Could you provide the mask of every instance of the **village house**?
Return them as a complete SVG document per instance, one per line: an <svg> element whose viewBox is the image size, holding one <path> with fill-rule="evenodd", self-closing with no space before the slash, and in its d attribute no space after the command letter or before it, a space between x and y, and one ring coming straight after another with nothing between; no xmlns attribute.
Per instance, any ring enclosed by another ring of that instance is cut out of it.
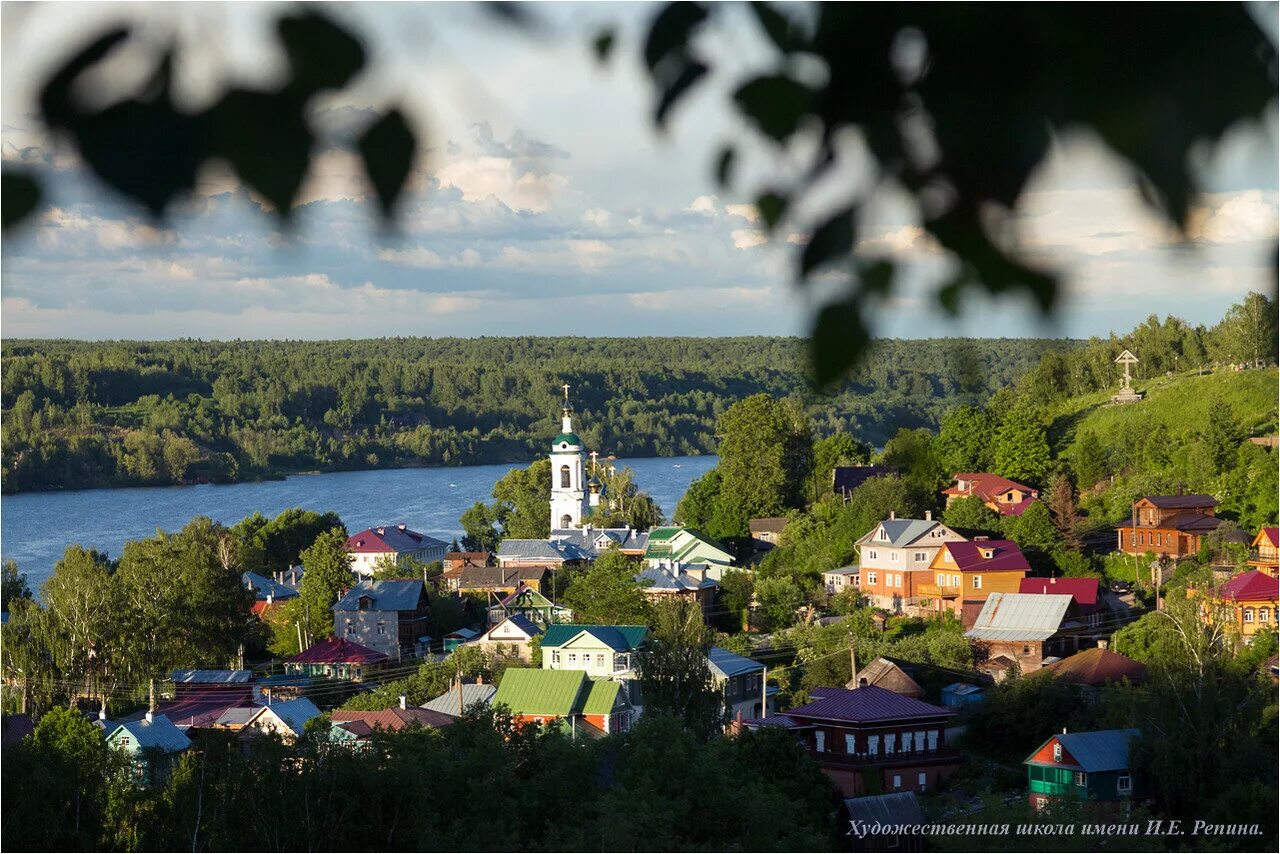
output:
<svg viewBox="0 0 1280 854"><path fill-rule="evenodd" d="M1251 543L1250 565L1274 577L1280 575L1280 527L1263 527Z"/></svg>
<svg viewBox="0 0 1280 854"><path fill-rule="evenodd" d="M460 717L473 706L489 706L497 690L496 685L474 682L467 682L464 678L462 682L455 682L449 690L423 704L421 708L455 717Z"/></svg>
<svg viewBox="0 0 1280 854"><path fill-rule="evenodd" d="M463 627L446 634L441 638L443 651L447 654L455 652L463 645L472 641L479 636L479 632L469 628Z"/></svg>
<svg viewBox="0 0 1280 854"><path fill-rule="evenodd" d="M638 685L635 681L638 675L636 654L649 637L648 626L618 626L561 624L548 626L541 643L543 670L580 670L593 677L618 679L627 682L629 700L638 710L642 706L638 696Z"/></svg>
<svg viewBox="0 0 1280 854"><path fill-rule="evenodd" d="M898 469L893 466L868 465L844 466L834 467L832 471L832 490L835 495L840 496L847 504L853 491L868 480L875 477L897 477Z"/></svg>
<svg viewBox="0 0 1280 854"><path fill-rule="evenodd" d="M925 836L922 829L925 823L925 817L914 792L905 791L843 799L843 833L847 842L847 849L856 852L918 852L924 850ZM852 822L857 822L866 830L861 836L851 833Z"/></svg>
<svg viewBox="0 0 1280 854"><path fill-rule="evenodd" d="M978 668L996 681L1002 681L1014 665L1024 674L1040 669L1047 659L1069 655L1077 650L1076 633L1083 625L1069 617L1073 597L1063 594L997 593L989 595L972 628L964 636L974 641L979 661Z"/></svg>
<svg viewBox="0 0 1280 854"><path fill-rule="evenodd" d="M505 707L517 725L538 724L555 724L572 737L594 737L613 732L624 732L630 729L635 713L620 682L605 678L593 678L581 670L568 670L508 668L492 701L494 708Z"/></svg>
<svg viewBox="0 0 1280 854"><path fill-rule="evenodd" d="M555 570L568 566L580 566L590 561L591 557L576 545L562 540L520 539L505 539L500 543L496 558L499 567L511 569L522 567L548 568Z"/></svg>
<svg viewBox="0 0 1280 854"><path fill-rule="evenodd" d="M430 604L424 583L420 579L401 580L363 581L350 590L333 606L335 632L337 636L383 653L391 659L422 656L429 643Z"/></svg>
<svg viewBox="0 0 1280 854"><path fill-rule="evenodd" d="M1080 642L1092 644L1105 640L1113 633L1113 626L1106 618L1109 613L1106 603L1100 598L1099 579L1092 577L1034 577L1021 579L1016 592L1024 594L1051 594L1068 595L1072 597L1072 604L1068 616L1081 622L1083 628L1076 632Z"/></svg>
<svg viewBox="0 0 1280 854"><path fill-rule="evenodd" d="M780 725L795 733L812 757L845 797L857 797L873 792L932 791L960 766L960 752L945 742L946 729L955 712L881 688L868 686L855 689L823 688L812 690L813 702L763 720L748 722L748 726Z"/></svg>
<svg viewBox="0 0 1280 854"><path fill-rule="evenodd" d="M923 699L925 692L905 667L915 668L910 665L883 657L879 657L868 665L859 668L846 685L849 689L871 686L885 689L900 695L917 699Z"/></svg>
<svg viewBox="0 0 1280 854"><path fill-rule="evenodd" d="M498 603L488 608L488 625L495 625L512 616L522 616L535 624L545 626L558 622L569 622L573 616L570 610L558 605L538 591L521 583L516 590Z"/></svg>
<svg viewBox="0 0 1280 854"><path fill-rule="evenodd" d="M660 565L638 572L635 577L643 594L651 601L656 603L684 599L694 602L702 609L705 618L709 623L710 613L715 601L718 583L711 575L717 571L703 565Z"/></svg>
<svg viewBox="0 0 1280 854"><path fill-rule="evenodd" d="M786 517L751 518L748 523L749 532L756 552L763 552L771 550L780 543L782 533L785 528L787 521Z"/></svg>
<svg viewBox="0 0 1280 854"><path fill-rule="evenodd" d="M447 552L442 561L442 572L440 578L441 582L445 589L457 592L459 579L463 570L468 567L484 567L492 565L494 561L494 555L486 550L478 552Z"/></svg>
<svg viewBox="0 0 1280 854"><path fill-rule="evenodd" d="M250 609L254 615L261 618L266 611L281 603L297 597L299 593L295 588L274 579L250 572L244 572L241 577L243 585L254 594L254 602Z"/></svg>
<svg viewBox="0 0 1280 854"><path fill-rule="evenodd" d="M229 709L253 705L254 683L252 672L245 670L227 670L198 669L171 671L170 680L173 684L173 698L162 702L149 711L139 711L125 717L121 721L132 722L141 719L147 714L164 717L182 730L213 728L220 717Z"/></svg>
<svg viewBox="0 0 1280 854"><path fill-rule="evenodd" d="M765 666L760 663L722 648L713 646L708 653L708 661L714 683L722 698L724 712L730 720L753 719L769 716L772 712L774 699L778 692L777 686L765 686Z"/></svg>
<svg viewBox="0 0 1280 854"><path fill-rule="evenodd" d="M381 526L365 530L348 538L345 547L352 557L352 571L363 578L371 577L380 564L386 561L394 562L398 566L403 566L411 559L424 563L442 561L448 549L448 543L407 528L404 522L394 526Z"/></svg>
<svg viewBox="0 0 1280 854"><path fill-rule="evenodd" d="M540 592L545 588L549 589L556 567L544 565L528 565L524 566L468 567L463 569L457 581L458 594L483 596L487 600L492 601L494 597L503 598L509 596L523 587Z"/></svg>
<svg viewBox="0 0 1280 854"><path fill-rule="evenodd" d="M532 662L532 640L544 633L545 627L537 625L522 615L514 615L503 620L468 643L492 655L504 654L515 655L525 662Z"/></svg>
<svg viewBox="0 0 1280 854"><path fill-rule="evenodd" d="M107 748L119 751L127 757L136 782L143 783L159 783L166 779L175 764L177 757L191 746L191 740L166 717L148 712L143 718L119 723L106 737Z"/></svg>
<svg viewBox="0 0 1280 854"><path fill-rule="evenodd" d="M1018 592L1020 583L1031 568L1017 544L1008 540L976 539L972 541L955 541L942 544L930 566L935 578L918 586L922 612L926 614L952 613L966 629L972 626L988 595L993 592Z"/></svg>
<svg viewBox="0 0 1280 854"><path fill-rule="evenodd" d="M1039 497L1038 490L992 473L958 473L953 476L954 485L942 491L948 507L957 500L965 497L976 496L989 508L1004 516L1021 516L1031 502Z"/></svg>
<svg viewBox="0 0 1280 854"><path fill-rule="evenodd" d="M312 644L309 648L284 662L286 673L315 678L343 679L355 682L361 682L383 669L389 660L387 654L343 638L332 637Z"/></svg>
<svg viewBox="0 0 1280 854"><path fill-rule="evenodd" d="M822 581L825 592L830 595L837 595L850 588L857 589L860 585L860 568L857 564L825 571L822 574Z"/></svg>
<svg viewBox="0 0 1280 854"><path fill-rule="evenodd" d="M551 531L550 540L575 549L588 560L594 560L609 549L615 547L628 556L638 558L644 555L649 539L649 534L630 527L610 528L598 528L587 522L580 528L556 528Z"/></svg>
<svg viewBox="0 0 1280 854"><path fill-rule="evenodd" d="M399 708L370 711L356 711L337 709L330 712L330 728L328 739L329 743L357 750L367 748L377 732L397 732L417 727L443 727L454 723L457 719L450 715L420 707L406 707L403 696Z"/></svg>
<svg viewBox="0 0 1280 854"><path fill-rule="evenodd" d="M1280 580L1259 568L1235 576L1225 583L1207 591L1187 590L1188 597L1199 597L1201 601L1201 615L1206 624L1225 626L1233 635L1247 639L1256 634L1277 631L1277 619L1280 602Z"/></svg>
<svg viewBox="0 0 1280 854"><path fill-rule="evenodd" d="M1147 791L1141 780L1136 780L1131 761L1131 745L1139 736L1138 729L1126 729L1055 734L1043 743L1024 761L1028 775L1028 801L1035 811L1045 809L1055 800L1069 797L1088 802L1116 803L1144 796Z"/></svg>
<svg viewBox="0 0 1280 854"><path fill-rule="evenodd" d="M1147 677L1146 665L1106 648L1095 646L1046 665L1033 675L1050 677L1060 682L1090 689L1102 688L1109 683L1119 683L1126 680L1131 684L1138 685L1144 683Z"/></svg>
<svg viewBox="0 0 1280 854"><path fill-rule="evenodd" d="M696 566L705 568L707 577L718 581L725 570L734 564L736 557L722 545L693 528L675 527L654 528L650 533L644 557L650 568Z"/></svg>
<svg viewBox="0 0 1280 854"><path fill-rule="evenodd" d="M915 613L920 610L921 586L935 582L935 574L930 567L944 543L965 540L962 536L941 523L933 520L931 512L926 512L925 519L898 519L892 511L889 517L857 541L860 570L860 589L872 606L900 613Z"/></svg>
<svg viewBox="0 0 1280 854"><path fill-rule="evenodd" d="M1117 550L1129 555L1144 555L1148 553L1163 557L1178 558L1198 554L1204 534L1214 531L1222 522L1214 515L1218 502L1212 496L1201 494L1143 497L1134 503L1130 519L1127 524L1117 527Z"/></svg>
<svg viewBox="0 0 1280 854"><path fill-rule="evenodd" d="M302 736L307 722L320 716L321 712L310 699L304 697L259 707L246 721L240 730L243 735L250 736L274 735L279 737L286 743L292 743Z"/></svg>

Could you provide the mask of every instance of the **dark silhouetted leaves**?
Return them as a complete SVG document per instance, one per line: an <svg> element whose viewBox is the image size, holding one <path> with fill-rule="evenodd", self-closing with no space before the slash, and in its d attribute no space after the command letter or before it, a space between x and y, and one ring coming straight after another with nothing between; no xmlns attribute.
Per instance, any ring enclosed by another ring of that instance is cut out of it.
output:
<svg viewBox="0 0 1280 854"><path fill-rule="evenodd" d="M592 45L597 61L601 63L607 62L610 57L616 41L616 37L613 29L604 29L597 34L593 41Z"/></svg>
<svg viewBox="0 0 1280 854"><path fill-rule="evenodd" d="M654 20L650 28L644 49L644 57L648 68L653 71L665 60L676 54L687 54L688 44L696 28L706 20L707 10L703 4L691 2L673 2L664 7Z"/></svg>
<svg viewBox="0 0 1280 854"><path fill-rule="evenodd" d="M691 60L683 64L677 76L663 89L657 106L655 110L655 123L661 127L665 125L668 114L678 101L708 70L707 66L695 60Z"/></svg>
<svg viewBox="0 0 1280 854"><path fill-rule="evenodd" d="M5 230L19 223L34 212L41 200L42 192L38 183L28 173L7 169L0 176L0 219Z"/></svg>
<svg viewBox="0 0 1280 854"><path fill-rule="evenodd" d="M767 231L771 231L780 221L788 206L788 200L775 191L767 191L759 196L756 201L757 210Z"/></svg>
<svg viewBox="0 0 1280 854"><path fill-rule="evenodd" d="M860 265L858 287L845 297L829 303L818 312L811 334L811 366L814 385L819 389L827 387L841 378L862 357L872 339L863 316L863 305L868 294L883 298L890 293L894 270L893 264L882 259Z"/></svg>
<svg viewBox="0 0 1280 854"><path fill-rule="evenodd" d="M404 117L398 110L392 110L368 128L358 141L358 148L361 154L367 174L377 194L384 217L391 217L413 165L417 145L415 136Z"/></svg>
<svg viewBox="0 0 1280 854"><path fill-rule="evenodd" d="M762 28L778 50L785 54L789 53L797 47L800 40L790 20L768 3L756 0L749 4Z"/></svg>
<svg viewBox="0 0 1280 854"><path fill-rule="evenodd" d="M218 130L217 143L219 153L229 161L242 180L269 201L283 218L288 216L309 165L313 140L312 132L303 118L300 108L289 95L236 89L229 91L214 109Z"/></svg>
<svg viewBox="0 0 1280 854"><path fill-rule="evenodd" d="M363 67L365 62L365 52L360 40L326 17L315 12L280 18L276 29L288 56L292 77L290 89L304 98L326 89L340 89L347 85Z"/></svg>
<svg viewBox="0 0 1280 854"><path fill-rule="evenodd" d="M732 172L736 159L736 149L732 146L727 145L721 151L717 160L716 177L718 185L722 188L727 187L732 179Z"/></svg>
<svg viewBox="0 0 1280 854"><path fill-rule="evenodd" d="M734 98L741 112L755 123L764 134L777 141L783 141L795 132L802 117L807 111L811 100L811 91L802 84L785 76L777 75L758 77L742 85L734 94Z"/></svg>
<svg viewBox="0 0 1280 854"><path fill-rule="evenodd" d="M45 122L52 128L66 127L79 117L80 112L74 101L72 89L76 79L88 69L99 62L129 37L129 28L116 28L102 35L69 59L60 69L53 74L42 89L40 97L40 109Z"/></svg>
<svg viewBox="0 0 1280 854"><path fill-rule="evenodd" d="M854 242L854 208L846 208L836 213L815 229L810 239L802 251L800 262L800 276L802 280L819 267L843 259L852 251Z"/></svg>

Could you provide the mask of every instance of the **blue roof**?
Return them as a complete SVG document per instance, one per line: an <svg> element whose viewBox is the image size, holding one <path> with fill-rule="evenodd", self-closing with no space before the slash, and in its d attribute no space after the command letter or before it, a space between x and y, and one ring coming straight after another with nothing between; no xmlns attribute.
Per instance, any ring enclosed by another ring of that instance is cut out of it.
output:
<svg viewBox="0 0 1280 854"><path fill-rule="evenodd" d="M541 642L541 649L564 646L584 631L617 652L624 652L636 650L647 636L650 629L645 626L616 626L555 624L548 627Z"/></svg>
<svg viewBox="0 0 1280 854"><path fill-rule="evenodd" d="M193 670L173 670L169 679L175 683L192 684L246 684L252 681L252 672L248 670L228 670L197 669Z"/></svg>
<svg viewBox="0 0 1280 854"><path fill-rule="evenodd" d="M364 596L372 597L373 603L370 610L387 611L412 611L417 609L420 596L425 588L421 579L401 580L364 581L354 587L333 606L334 611L352 611L359 610L359 600Z"/></svg>
<svg viewBox="0 0 1280 854"><path fill-rule="evenodd" d="M261 708L260 713L268 709L281 719L296 735L301 735L307 721L320 715L320 711L310 699L303 697L296 699L272 703L273 704Z"/></svg>
<svg viewBox="0 0 1280 854"><path fill-rule="evenodd" d="M887 541L894 546L902 546L911 544L937 526L939 522L928 520L904 519L883 520L878 527L884 529Z"/></svg>
<svg viewBox="0 0 1280 854"><path fill-rule="evenodd" d="M286 599L295 597L299 595L297 590L265 576L251 572L244 572L242 576L242 581L246 587L254 592L256 601L266 601L269 597L275 599Z"/></svg>
<svg viewBox="0 0 1280 854"><path fill-rule="evenodd" d="M1081 770L1089 773L1127 769L1131 767L1130 763L1129 748L1131 741L1139 737L1139 729L1126 729L1056 734L1038 747L1036 753L1054 739L1061 743L1066 753L1076 760L1076 765L1065 762L1059 764L1067 767L1077 767ZM1029 758L1023 764L1055 764L1051 763L1035 763Z"/></svg>
<svg viewBox="0 0 1280 854"><path fill-rule="evenodd" d="M500 542L497 554L499 558L554 561L576 561L589 559L591 556L572 542L534 539L505 539Z"/></svg>
<svg viewBox="0 0 1280 854"><path fill-rule="evenodd" d="M728 678L745 673L762 671L765 665L722 648L713 646L709 649L708 658L712 672L722 678Z"/></svg>
<svg viewBox="0 0 1280 854"><path fill-rule="evenodd" d="M120 723L113 732L107 736L108 741L114 738L122 731L128 733L141 749L159 748L167 752L178 752L191 746L191 740L164 715L156 715L151 722L144 719Z"/></svg>

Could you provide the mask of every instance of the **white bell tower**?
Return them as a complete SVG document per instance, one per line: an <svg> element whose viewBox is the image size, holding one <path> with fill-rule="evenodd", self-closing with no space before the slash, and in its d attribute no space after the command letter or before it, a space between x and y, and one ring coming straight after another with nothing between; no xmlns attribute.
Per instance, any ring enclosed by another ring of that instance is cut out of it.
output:
<svg viewBox="0 0 1280 854"><path fill-rule="evenodd" d="M565 383L561 433L553 439L550 457L552 468L552 485L550 499L550 526L552 530L579 527L588 513L584 467L584 454L582 442L573 430L571 421L572 411L569 401L569 385Z"/></svg>

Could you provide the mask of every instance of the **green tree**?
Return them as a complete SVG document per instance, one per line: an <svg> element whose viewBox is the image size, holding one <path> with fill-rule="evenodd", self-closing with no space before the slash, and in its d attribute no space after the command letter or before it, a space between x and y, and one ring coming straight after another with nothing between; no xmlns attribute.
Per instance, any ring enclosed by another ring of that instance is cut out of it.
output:
<svg viewBox="0 0 1280 854"><path fill-rule="evenodd" d="M1059 534L1062 542L1069 550L1078 551L1081 547L1081 540L1079 532L1080 517L1076 501L1075 488L1067 474L1060 472L1052 481L1045 502L1053 523Z"/></svg>
<svg viewBox="0 0 1280 854"><path fill-rule="evenodd" d="M752 573L737 569L729 569L722 575L717 592L717 603L718 609L715 623L724 630L731 633L741 631L754 593L754 582Z"/></svg>
<svg viewBox="0 0 1280 854"><path fill-rule="evenodd" d="M973 406L963 405L948 410L942 418L936 443L937 455L947 474L981 472L989 470L992 464L991 441L994 428L990 418L984 410Z"/></svg>
<svg viewBox="0 0 1280 854"><path fill-rule="evenodd" d="M1277 308L1275 300L1252 290L1246 295L1245 299L1231 307L1220 323L1211 330L1208 337L1210 353L1215 360L1226 363L1254 362L1258 360L1275 362L1277 357Z"/></svg>
<svg viewBox="0 0 1280 854"><path fill-rule="evenodd" d="M930 506L936 503L938 494L951 480L950 473L946 471L936 452L934 435L926 428L913 429L901 428L885 445L880 458L881 463L898 469L903 479L919 493L930 496Z"/></svg>
<svg viewBox="0 0 1280 854"><path fill-rule="evenodd" d="M786 508L803 506L805 496L804 485L811 471L813 448L808 420L798 402L790 398L779 401L766 394L756 394L735 403L720 418L719 470L721 482L717 504L722 508L731 507L743 528L730 534L722 531L717 536L746 536L746 519L780 515Z"/></svg>
<svg viewBox="0 0 1280 854"><path fill-rule="evenodd" d="M345 542L347 532L338 515L333 512L320 513L299 508L288 508L268 522L255 528L254 538L263 555L263 565L268 572L286 571L300 562L302 551L315 542L319 535L336 528L342 530Z"/></svg>
<svg viewBox="0 0 1280 854"><path fill-rule="evenodd" d="M344 592L353 586L352 558L345 548L347 534L343 528L333 528L319 534L311 545L302 551L300 557L305 570L299 586L300 595L297 599L306 644L331 636L334 626L332 608Z"/></svg>
<svg viewBox="0 0 1280 854"><path fill-rule="evenodd" d="M669 715L682 722L687 729L701 739L710 738L722 729L725 712L720 694L715 687L707 656L712 640L712 633L703 620L702 609L695 602L680 599L654 607L653 612L654 626L650 638L637 654L639 675L647 714Z"/></svg>
<svg viewBox="0 0 1280 854"><path fill-rule="evenodd" d="M550 536L550 517L547 504L551 490L551 463L549 458L544 457L537 460L525 469L513 469L495 484L492 494L497 503L495 515L502 528L502 538L519 538L544 539Z"/></svg>
<svg viewBox="0 0 1280 854"><path fill-rule="evenodd" d="M1035 550L1046 553L1051 551L1061 544L1061 536L1045 504L1041 501L1032 501L1020 516L1010 516L1005 518L1004 523L1005 534L1025 550Z"/></svg>
<svg viewBox="0 0 1280 854"><path fill-rule="evenodd" d="M502 537L496 526L499 522L496 505L492 507L478 500L462 514L459 521L465 532L462 541L462 548L467 551L480 551L495 552Z"/></svg>
<svg viewBox="0 0 1280 854"><path fill-rule="evenodd" d="M1105 450L1093 432L1084 432L1074 447L1074 452L1071 462L1078 483L1082 490L1091 488L1105 478L1108 473L1107 459Z"/></svg>
<svg viewBox="0 0 1280 854"><path fill-rule="evenodd" d="M1231 468L1236 460L1239 447L1243 439L1230 404L1220 400L1211 405L1206 415L1205 423L1201 430L1201 439L1213 464L1215 473L1221 473Z"/></svg>
<svg viewBox="0 0 1280 854"><path fill-rule="evenodd" d="M973 495L958 498L951 502L943 511L942 520L948 527L963 531L970 531L990 535L999 533L1002 525L1000 515L988 507L980 497Z"/></svg>
<svg viewBox="0 0 1280 854"><path fill-rule="evenodd" d="M692 482L678 503L674 518L676 524L709 531L713 514L720 494L722 477L718 467L709 470L700 477Z"/></svg>
<svg viewBox="0 0 1280 854"><path fill-rule="evenodd" d="M796 612L804 602L805 597L803 590L787 577L759 579L755 584L755 594L758 601L757 618L762 629L767 632L771 632L786 628L796 621Z"/></svg>
<svg viewBox="0 0 1280 854"><path fill-rule="evenodd" d="M111 562L105 554L77 546L69 546L42 588L42 597L46 606L49 646L47 650L56 666L71 679L89 679L91 674L109 685L117 678L125 636L122 631L123 612Z"/></svg>
<svg viewBox="0 0 1280 854"><path fill-rule="evenodd" d="M635 577L638 568L636 564L615 547L611 547L600 555L585 572L578 574L571 582L564 595L564 604L572 610L575 622L590 624L623 625L648 625L651 618L651 607Z"/></svg>
<svg viewBox="0 0 1280 854"><path fill-rule="evenodd" d="M16 561L12 559L6 559L0 569L0 609L8 612L11 602L21 599L30 599L32 595L25 574L20 572Z"/></svg>
<svg viewBox="0 0 1280 854"><path fill-rule="evenodd" d="M872 448L848 433L840 432L814 442L812 472L807 500L812 503L817 501L831 493L833 482L833 471L836 467L868 464L870 460Z"/></svg>
<svg viewBox="0 0 1280 854"><path fill-rule="evenodd" d="M993 461L996 473L1013 480L1034 485L1042 484L1049 471L1051 456L1046 434L1041 416L1029 402L1022 399L1004 418L994 436Z"/></svg>

